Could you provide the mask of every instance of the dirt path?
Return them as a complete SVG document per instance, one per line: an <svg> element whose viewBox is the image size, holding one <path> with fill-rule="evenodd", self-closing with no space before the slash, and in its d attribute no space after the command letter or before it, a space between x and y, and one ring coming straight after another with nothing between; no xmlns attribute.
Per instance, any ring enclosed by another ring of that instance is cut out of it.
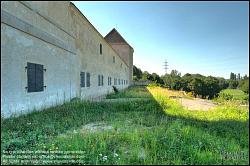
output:
<svg viewBox="0 0 250 166"><path fill-rule="evenodd" d="M183 98L177 98L176 100L180 102L184 108L186 108L190 110L202 110L206 111L216 106L217 106L217 104L207 100L201 99L192 99L194 100Z"/></svg>
<svg viewBox="0 0 250 166"><path fill-rule="evenodd" d="M118 98L114 99L104 99L99 101L106 102L124 102L133 101L144 100L148 100L151 98Z"/></svg>

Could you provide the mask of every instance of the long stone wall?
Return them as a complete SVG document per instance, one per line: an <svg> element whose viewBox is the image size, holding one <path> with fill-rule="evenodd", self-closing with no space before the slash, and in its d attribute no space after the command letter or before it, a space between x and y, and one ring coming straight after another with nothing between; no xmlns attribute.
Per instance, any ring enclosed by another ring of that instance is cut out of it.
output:
<svg viewBox="0 0 250 166"><path fill-rule="evenodd" d="M112 92L112 86L114 83L114 78L125 80L130 80L129 67L118 55L115 51L104 39L99 33L74 5L69 2L38 2L10 1L8 2L1 2L1 117L7 117L33 111L34 109L38 110L63 103L75 97L79 97L83 99L92 99L106 94ZM44 73L44 85L47 87L41 92L27 92L27 72L26 70L27 62L42 64L46 70ZM80 87L80 72L90 72L90 87ZM104 75L104 86L98 86L98 75ZM129 84L115 85L120 89L127 88ZM111 85L108 85L108 77L112 78ZM102 44L102 54L100 54L100 44ZM113 57L115 57L115 63L113 63Z"/></svg>

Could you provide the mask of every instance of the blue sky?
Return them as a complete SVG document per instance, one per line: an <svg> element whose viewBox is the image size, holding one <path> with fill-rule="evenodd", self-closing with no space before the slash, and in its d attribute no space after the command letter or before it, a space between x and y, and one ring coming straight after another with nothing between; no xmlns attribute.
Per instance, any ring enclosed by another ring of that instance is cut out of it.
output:
<svg viewBox="0 0 250 166"><path fill-rule="evenodd" d="M72 1L104 37L114 26L125 39L134 49L134 65L151 73L155 72L161 75L165 73L163 65L166 59L169 65L168 73L173 69L179 70L183 76L186 73L199 73L204 75L221 76L228 79L231 72L249 75L249 7L249 2L169 2L91 2L79 2Z"/></svg>

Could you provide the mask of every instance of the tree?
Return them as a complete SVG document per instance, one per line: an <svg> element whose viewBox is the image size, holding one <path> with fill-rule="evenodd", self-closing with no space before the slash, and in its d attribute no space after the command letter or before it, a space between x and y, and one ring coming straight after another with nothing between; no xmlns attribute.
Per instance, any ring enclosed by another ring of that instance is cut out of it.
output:
<svg viewBox="0 0 250 166"><path fill-rule="evenodd" d="M157 82L155 83L163 84L164 82L163 81L158 74L154 73L152 73L152 81Z"/></svg>
<svg viewBox="0 0 250 166"><path fill-rule="evenodd" d="M237 81L239 81L241 79L240 74L239 72L237 76Z"/></svg>
<svg viewBox="0 0 250 166"><path fill-rule="evenodd" d="M236 80L236 73L235 75L232 71L230 74L230 80Z"/></svg>
<svg viewBox="0 0 250 166"><path fill-rule="evenodd" d="M216 78L218 79L219 83L217 84L219 84L219 88L220 90L228 88L229 84L229 82L225 79L221 77Z"/></svg>
<svg viewBox="0 0 250 166"><path fill-rule="evenodd" d="M201 95L203 99L203 94L204 82L203 82L201 77L195 77L190 83L189 85L191 90L193 93L195 97L196 97Z"/></svg>
<svg viewBox="0 0 250 166"><path fill-rule="evenodd" d="M148 81L148 77L149 73L146 71L145 70L142 74L142 80L146 81L147 79Z"/></svg>
<svg viewBox="0 0 250 166"><path fill-rule="evenodd" d="M207 99L211 99L218 95L219 91L220 93L219 80L217 78L210 76L209 76L204 79L204 83L205 87L204 85L203 96L205 96L209 98Z"/></svg>
<svg viewBox="0 0 250 166"><path fill-rule="evenodd" d="M170 74L165 74L163 77L164 84L169 88L171 89L178 90L182 89L182 84L181 73L176 70L172 70Z"/></svg>
<svg viewBox="0 0 250 166"><path fill-rule="evenodd" d="M238 85L238 81L234 80L229 79L231 80L229 80L229 84L228 88L231 89L236 89Z"/></svg>
<svg viewBox="0 0 250 166"><path fill-rule="evenodd" d="M182 89L187 92L190 92L191 91L190 84L193 79L193 76L190 74L188 73L183 76L182 77Z"/></svg>
<svg viewBox="0 0 250 166"><path fill-rule="evenodd" d="M136 67L137 66L133 66L133 79L136 80L140 80L142 77L142 73L141 69Z"/></svg>
<svg viewBox="0 0 250 166"><path fill-rule="evenodd" d="M239 83L238 88L240 89L246 93L250 94L249 93L249 77L246 76L246 78L244 75L244 79L240 80Z"/></svg>

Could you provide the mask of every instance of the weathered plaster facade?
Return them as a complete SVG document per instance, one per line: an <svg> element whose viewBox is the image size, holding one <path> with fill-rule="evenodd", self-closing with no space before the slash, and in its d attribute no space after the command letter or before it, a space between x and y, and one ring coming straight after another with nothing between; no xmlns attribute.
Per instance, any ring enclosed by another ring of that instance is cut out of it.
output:
<svg viewBox="0 0 250 166"><path fill-rule="evenodd" d="M1 116L6 117L28 112L35 109L39 110L68 101L75 97L83 99L93 99L107 94L113 91L112 85L120 89L126 88L131 84L133 63L133 48L126 43L116 45L107 41L93 26L72 3L68 2L45 1L39 2L10 1L8 2L1 2ZM27 92L27 72L25 68L28 62L42 64L46 70L44 73L44 84L46 87L42 92ZM90 87L80 87L80 72L90 72ZM123 80L127 80L127 84L114 85L114 78ZM104 86L98 86L98 75L104 75ZM108 85L108 77L111 77L111 85ZM100 43L102 46L102 54L100 54ZM115 62L112 61L115 56Z"/></svg>

